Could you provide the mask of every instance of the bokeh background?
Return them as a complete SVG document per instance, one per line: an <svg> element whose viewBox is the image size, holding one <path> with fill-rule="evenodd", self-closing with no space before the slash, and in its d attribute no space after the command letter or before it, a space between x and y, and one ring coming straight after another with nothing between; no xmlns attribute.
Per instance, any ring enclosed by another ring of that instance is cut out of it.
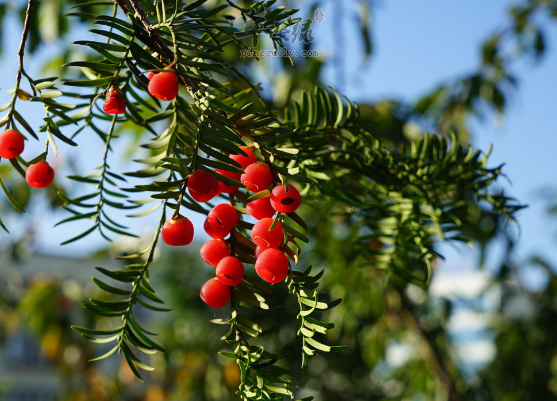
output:
<svg viewBox="0 0 557 401"><path fill-rule="evenodd" d="M350 251L350 228L345 222L325 218L328 210L306 211L313 240L305 249L306 260L325 269L322 288L344 302L327 314L337 327L330 332L330 342L349 346L345 352L313 358L296 394L300 398L312 395L318 400L557 400L557 282L556 273L557 189L555 183L557 136L557 1L541 0L442 1L306 0L276 3L300 8L301 17L314 19L316 10L321 9L325 20L312 22L313 42L296 42L290 48L318 50L319 57L296 58L293 67L283 59L240 59L238 50L227 55L255 82L261 82L265 97L277 108L316 84L329 85L361 106L363 123L389 147L418 138L424 130L445 135L451 132L485 150L492 144L491 166L503 164L509 182L502 182L505 192L530 206L518 213L518 224L507 224L478 209L474 246L439 244L438 250L446 259L436 261L433 279L427 289L396 282L386 287L384 272L369 267L358 267ZM97 135L86 131L79 136L79 147L60 146L60 155L51 162L57 166L57 184L47 191L31 192L1 163L0 173L20 199L28 203L26 216L14 213L4 199L0 200L1 215L12 234L0 233L0 401L125 400L231 400L240 375L235 364L218 356L214 351L223 348L221 328L207 322L216 315L198 297L199 288L212 274L210 267L199 262L198 249L207 238L197 229L195 243L183 250L160 248L151 278L174 311L165 315L142 312L141 319L156 329L169 352L152 356L151 365L157 368L140 384L116 356L100 363L86 363L101 350L70 330L70 324L108 325L80 307L81 302L97 293L90 279L95 266L117 267L114 256L136 248L141 239L116 239L110 244L96 234L62 247L60 243L86 229L78 223L53 227L67 216L55 191L78 194L80 186L63 176L93 172L105 148ZM71 41L93 37L85 24L61 16L75 2L70 0L39 0L25 63L32 76L60 75ZM9 101L17 66L16 55L25 4L21 1L0 1L1 35L0 104ZM126 126L115 148L113 169L120 172L133 170L143 132ZM294 318L280 322L280 329L270 340L295 368L299 362ZM157 221L150 217L125 220L130 229L144 237L150 236ZM25 104L19 110L35 128L40 124L39 106ZM204 218L191 214L194 224L200 227ZM259 49L273 48L265 39L258 44ZM30 145L30 152L40 153L41 145ZM452 396L444 390L448 386L457 390ZM208 1L208 8L220 2Z"/></svg>

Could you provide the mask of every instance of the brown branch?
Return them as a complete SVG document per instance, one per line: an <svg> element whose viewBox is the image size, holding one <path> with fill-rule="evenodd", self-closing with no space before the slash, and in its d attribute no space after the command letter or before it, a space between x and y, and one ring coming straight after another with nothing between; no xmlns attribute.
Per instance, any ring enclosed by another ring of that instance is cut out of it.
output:
<svg viewBox="0 0 557 401"><path fill-rule="evenodd" d="M127 15L129 12L126 5L123 1L124 0L115 0L115 2L117 5L117 6L121 8L123 12Z"/></svg>
<svg viewBox="0 0 557 401"><path fill-rule="evenodd" d="M26 42L30 28L30 19L31 13L33 6L33 0L28 0L28 2L24 24L23 31L20 44L18 51L19 59L18 73L17 77L17 81L20 81L22 73L24 73L23 60Z"/></svg>
<svg viewBox="0 0 557 401"><path fill-rule="evenodd" d="M429 362L432 364L438 379L447 392L449 401L460 401L461 397L457 391L454 383L444 364L442 359L431 343L430 340L417 319L413 312L411 303L405 295L400 290L401 304L402 312L411 329L418 335L422 342L427 353Z"/></svg>
<svg viewBox="0 0 557 401"><path fill-rule="evenodd" d="M140 21L148 35L159 47L166 55L169 59L173 60L171 64L175 62L176 56L172 50L167 45L164 41L153 29L144 10L140 7L138 0L128 0L131 6L135 12L139 21ZM180 76L179 77L183 84L190 88L193 92L197 92L199 89L198 85L186 77ZM129 14L127 7L124 3L124 0L115 0L116 4L127 14Z"/></svg>
<svg viewBox="0 0 557 401"><path fill-rule="evenodd" d="M13 96L8 113L8 119L7 123L6 128L10 128L10 126L13 126L13 115L15 111L15 107L17 99L19 95L20 86L22 77L24 75L29 79L33 93L35 95L35 91L32 80L29 78L24 69L24 65L23 61L26 43L28 35L30 28L30 19L31 13L33 6L33 0L28 0L28 2L22 35L21 40L18 51L18 66Z"/></svg>
<svg viewBox="0 0 557 401"><path fill-rule="evenodd" d="M129 0L129 1L139 20L142 24L144 26L145 30L150 38L162 49L169 59L174 59L175 55L158 34L154 32L146 14L139 4L138 0Z"/></svg>

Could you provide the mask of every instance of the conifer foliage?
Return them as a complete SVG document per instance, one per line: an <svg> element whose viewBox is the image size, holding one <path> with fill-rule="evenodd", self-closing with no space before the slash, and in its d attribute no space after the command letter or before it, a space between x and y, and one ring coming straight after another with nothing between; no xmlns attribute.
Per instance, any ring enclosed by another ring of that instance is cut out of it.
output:
<svg viewBox="0 0 557 401"><path fill-rule="evenodd" d="M276 48L283 45L279 32L300 20L293 18L297 10L274 6L275 1L260 1L245 9L229 1L215 8L205 8L205 0L189 2L123 0L86 2L69 9L66 18L78 18L89 23L96 40L76 40L75 47L87 47L89 57L64 65L79 80L54 77L34 79L25 72L23 59L29 19L35 0L29 0L12 101L1 107L0 125L7 131L0 135L0 153L33 187L42 188L51 184L55 174L48 162L57 156L59 141L75 147L84 129L97 133L104 145L104 156L96 171L84 176L69 176L90 191L76 198L60 193L69 216L58 224L80 222L86 230L63 243L78 241L95 232L110 241L115 236L136 236L119 221L117 209L137 218L158 212L158 223L149 247L121 258L130 262L120 271L96 267L100 275L92 280L112 300L90 299L82 305L93 313L114 319L113 329L72 327L88 340L113 346L96 360L120 353L139 380L143 380L141 370L152 370L143 355L165 350L149 329L141 326L134 315L136 305L162 312L170 310L150 283L150 270L160 238L169 245L188 246L196 230L204 229L213 238L201 250L201 257L215 268L215 276L201 288L201 298L211 307L229 309L229 318L212 320L228 330L214 329L228 349L219 354L237 362L242 376L237 394L245 400L276 400L294 396L295 377L289 362L277 364L281 357L262 345L259 339L274 328L261 326L259 316L283 313L279 307L286 301L274 295L274 286L285 286L298 307L301 366L305 368L311 355L342 350L343 346L327 344L324 336L334 325L322 320L321 313L341 302L317 291L324 269L303 265L302 243L309 243L304 208L319 207L320 202L335 202L337 216L359 221L359 253L379 267L419 285L429 282L432 260L439 256L432 247L438 241L468 241L461 223L467 212L467 202L477 202L511 219L520 206L491 188L502 168L487 168L487 154L459 144L456 139L427 134L407 147L385 148L372 134L359 126L358 107L331 88L317 87L283 110L270 110L258 89L224 56L227 48L245 49L244 34L269 36ZM137 161L139 168L123 175L112 171L112 148L122 124L134 124L149 135L142 147L149 155ZM45 109L44 124L36 131L16 109L19 101L41 102ZM25 153L23 139L45 141L45 151L37 156ZM241 32L226 13L232 9L251 30ZM194 227L188 217L197 212L208 216L204 227ZM5 195L17 211L24 211L1 180ZM129 186L130 177L143 183ZM29 85L30 93L22 89L24 79Z"/></svg>

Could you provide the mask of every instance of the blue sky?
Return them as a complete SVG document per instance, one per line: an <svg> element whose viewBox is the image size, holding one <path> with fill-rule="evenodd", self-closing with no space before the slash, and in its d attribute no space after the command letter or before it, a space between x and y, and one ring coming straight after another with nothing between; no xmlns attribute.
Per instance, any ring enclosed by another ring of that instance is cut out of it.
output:
<svg viewBox="0 0 557 401"><path fill-rule="evenodd" d="M507 21L505 11L511 2L501 0L471 0L464 2L440 0L419 1L411 0L382 1L375 10L373 27L375 51L370 63L361 64L359 35L350 23L357 16L356 11L347 8L344 13L344 33L343 64L346 69L344 85L339 88L334 69L330 66L326 71L326 81L353 100L361 102L389 97L410 100L416 99L444 80L473 71L478 65L479 46L483 39ZM531 207L518 215L523 232L517 254L521 259L534 252L548 253L557 258L554 244L557 227L544 214L539 196L539 189L555 184L554 173L557 167L554 155L557 143L556 129L557 125L557 25L547 29L548 53L541 63L525 62L518 65L515 71L520 79L520 87L513 97L504 122L496 122L494 118L477 125L474 145L484 149L494 143L491 165L506 163L506 172L513 184L507 188L508 192ZM61 241L85 229L77 224L52 229L52 225L64 216L60 214L44 218L39 222L40 250L57 253L62 252L79 254L103 245L99 237L91 236L85 241L61 249L57 246ZM16 65L15 55L17 43L6 35L3 40L2 73L0 80L0 105L11 99L4 91L12 87ZM90 172L100 159L103 145L94 134L85 134L79 138L80 146L77 155L82 173ZM335 55L334 39L331 35L335 32L334 11L327 2L324 23L315 26L316 48L330 57ZM474 253L466 252L459 254L449 251L448 265L458 268L467 268L474 260ZM154 217L130 222L135 229L156 225ZM41 114L29 109L26 115L35 127L39 127ZM28 71L39 77L37 68L41 63L28 61ZM25 151L28 156L39 153L43 146L35 144ZM11 18L5 32L20 31L19 25ZM59 159L67 159L67 155L74 150L62 144ZM40 60L53 49L47 49L34 60ZM125 171L125 165L114 165L118 171ZM201 227L201 219L196 219L195 224ZM16 232L18 224L11 220Z"/></svg>
<svg viewBox="0 0 557 401"><path fill-rule="evenodd" d="M374 29L375 53L370 63L362 66L358 57L352 58L360 45L358 33L346 27L344 57L346 83L342 90L349 98L359 101L381 99L386 97L414 100L427 93L435 86L451 78L472 72L478 67L480 45L485 38L508 23L506 11L513 2L498 0L471 0L464 2L440 0L419 1L409 0L381 1L374 16ZM540 197L540 190L547 187L555 187L557 136L557 26L547 24L546 36L548 50L546 56L539 64L530 60L517 64L514 71L519 78L519 90L512 96L507 114L502 122L493 117L485 121L474 123L476 135L473 139L474 146L486 150L493 143L494 149L490 159L492 167L506 162L505 171L513 184L505 184L506 192L531 207L519 213L521 236L517 251L519 261L536 252L552 255L553 261L557 259L555 248L557 225L546 217ZM459 255L443 246L443 253L449 253L446 265L458 269L465 269L474 264L476 253L464 250ZM332 52L333 38L316 36L325 43L318 48ZM334 67L327 70L328 80L334 85L336 78ZM325 9L326 20L322 24L333 24L332 10ZM494 248L492 261L498 256L500 249Z"/></svg>

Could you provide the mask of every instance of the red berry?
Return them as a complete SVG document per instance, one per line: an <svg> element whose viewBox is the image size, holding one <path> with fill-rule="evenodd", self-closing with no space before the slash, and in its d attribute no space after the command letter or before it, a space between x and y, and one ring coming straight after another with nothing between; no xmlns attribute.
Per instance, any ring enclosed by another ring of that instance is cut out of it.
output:
<svg viewBox="0 0 557 401"><path fill-rule="evenodd" d="M214 171L219 174L237 181L240 182L241 173L237 173L226 170L219 169L215 169ZM235 193L238 189L239 188L238 186L230 185L224 183L220 181L219 182L220 192L223 193L231 194Z"/></svg>
<svg viewBox="0 0 557 401"><path fill-rule="evenodd" d="M271 193L270 202L272 206L277 212L284 213L289 213L293 212L300 206L301 202L301 197L298 190L292 185L288 184L288 192L286 192L286 187L282 184L274 187Z"/></svg>
<svg viewBox="0 0 557 401"><path fill-rule="evenodd" d="M275 209L271 205L269 196L265 198L259 199L247 203L246 209L248 214L257 219L260 220L264 218L269 218L273 217L275 213Z"/></svg>
<svg viewBox="0 0 557 401"><path fill-rule="evenodd" d="M151 80L156 74L156 73L152 71L150 72L149 72L147 76L148 80Z"/></svg>
<svg viewBox="0 0 557 401"><path fill-rule="evenodd" d="M231 231L235 227L238 222L238 214L234 207L229 204L224 203L216 206L209 212L208 217L211 224L215 224L221 226L225 229Z"/></svg>
<svg viewBox="0 0 557 401"><path fill-rule="evenodd" d="M151 79L148 86L148 90L151 95L160 99L167 101L171 101L177 96L179 89L178 75L174 72L160 72L154 75Z"/></svg>
<svg viewBox="0 0 557 401"><path fill-rule="evenodd" d="M230 287L227 286L220 282L217 278L213 278L205 283L200 292L200 297L207 305L216 309L219 309L225 306L228 302L230 298Z"/></svg>
<svg viewBox="0 0 557 401"><path fill-rule="evenodd" d="M103 106L103 110L108 114L122 114L125 112L126 108L126 104L124 99L120 96L114 96L109 98L107 97Z"/></svg>
<svg viewBox="0 0 557 401"><path fill-rule="evenodd" d="M255 251L255 258L257 259L261 254L263 252L268 249L271 249L266 245L257 245ZM276 247L275 249L277 249Z"/></svg>
<svg viewBox="0 0 557 401"><path fill-rule="evenodd" d="M230 249L226 242L221 239L215 239L207 242L201 247L200 252L202 259L213 267L216 268L219 262L224 258L230 255Z"/></svg>
<svg viewBox="0 0 557 401"><path fill-rule="evenodd" d="M8 129L3 132L0 136L0 158L12 159L17 157L23 152L24 148L24 139L22 135L17 131L12 129Z"/></svg>
<svg viewBox="0 0 557 401"><path fill-rule="evenodd" d="M240 146L239 148L248 156L245 156L241 154L231 154L229 157L233 160L240 164L244 170L250 165L257 162L257 158L254 152L248 147L244 146Z"/></svg>
<svg viewBox="0 0 557 401"><path fill-rule="evenodd" d="M279 220L275 226L270 232L269 229L273 223L273 219L269 218L265 218L258 221L253 227L251 231L251 238L256 244L272 248L278 248L282 243L284 235L284 230Z"/></svg>
<svg viewBox="0 0 557 401"><path fill-rule="evenodd" d="M203 226L205 231L208 235L214 239L223 239L231 232L228 232L220 227L215 225L215 226L211 225L208 219L206 219Z"/></svg>
<svg viewBox="0 0 557 401"><path fill-rule="evenodd" d="M255 264L255 269L258 275L264 280L274 284L283 281L288 273L289 265L287 258L284 253L277 249L269 248L261 253Z"/></svg>
<svg viewBox="0 0 557 401"><path fill-rule="evenodd" d="M245 185L247 189L251 191L256 192L262 191L268 188L273 182L273 176L272 172L270 168L267 164L263 163L254 163L245 168L245 173L241 175L241 182Z"/></svg>
<svg viewBox="0 0 557 401"><path fill-rule="evenodd" d="M108 114L123 114L126 109L126 103L119 88L114 85L110 87L106 96L105 102L103 106L103 110Z"/></svg>
<svg viewBox="0 0 557 401"><path fill-rule="evenodd" d="M234 228L238 222L238 213L230 204L219 204L212 209L209 213L204 225L206 232L212 237L216 239L221 239L227 236Z"/></svg>
<svg viewBox="0 0 557 401"><path fill-rule="evenodd" d="M192 242L194 233L194 228L192 222L187 218L183 216L179 215L178 217L169 219L165 223L162 228L162 237L164 242L169 245L174 246L181 246L190 244Z"/></svg>
<svg viewBox="0 0 557 401"><path fill-rule="evenodd" d="M218 264L216 268L216 275L220 282L228 286L235 286L241 283L244 274L244 266L241 261L237 257L229 256L222 259Z"/></svg>
<svg viewBox="0 0 557 401"><path fill-rule="evenodd" d="M187 183L187 187L192 198L198 202L206 202L218 195L220 189L218 180L210 173L202 170L196 170L189 176Z"/></svg>
<svg viewBox="0 0 557 401"><path fill-rule="evenodd" d="M54 171L46 161L40 161L40 162L33 164L29 166L26 172L26 180L29 185L35 188L44 188L49 186L53 182L55 173Z"/></svg>

